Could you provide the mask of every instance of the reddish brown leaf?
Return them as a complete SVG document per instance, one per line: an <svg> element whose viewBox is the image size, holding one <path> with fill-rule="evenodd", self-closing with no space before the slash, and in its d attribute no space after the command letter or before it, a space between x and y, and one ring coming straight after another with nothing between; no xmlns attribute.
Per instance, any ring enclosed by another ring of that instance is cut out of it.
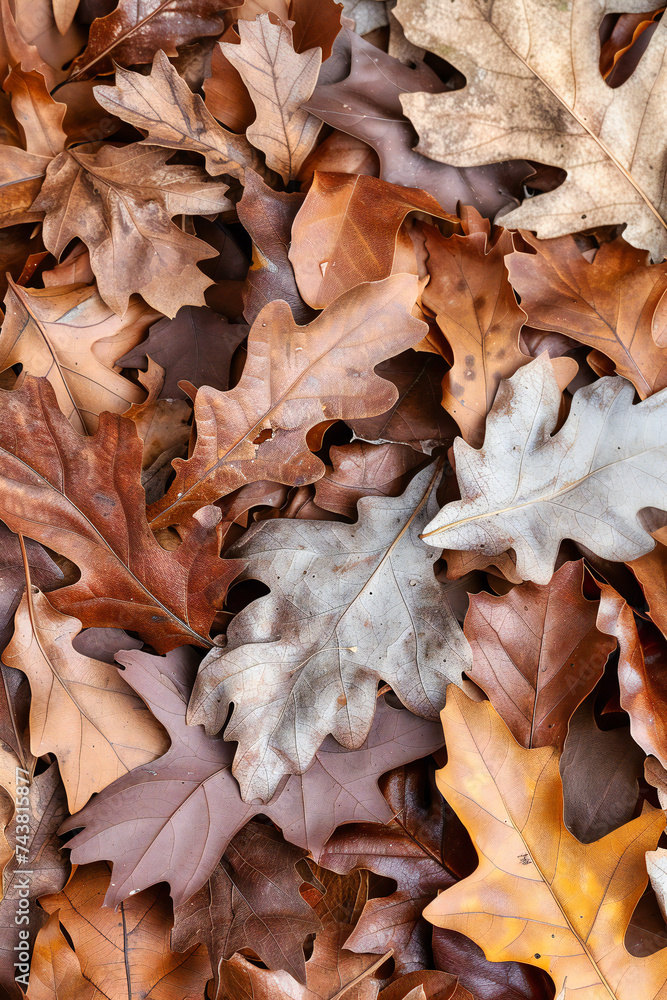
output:
<svg viewBox="0 0 667 1000"><path fill-rule="evenodd" d="M391 443L374 445L363 442L355 442L351 444L329 449L332 465L315 485L315 493L318 506L353 519L357 517L357 501L365 496L398 496L406 487L410 474L424 459L410 447Z"/></svg>

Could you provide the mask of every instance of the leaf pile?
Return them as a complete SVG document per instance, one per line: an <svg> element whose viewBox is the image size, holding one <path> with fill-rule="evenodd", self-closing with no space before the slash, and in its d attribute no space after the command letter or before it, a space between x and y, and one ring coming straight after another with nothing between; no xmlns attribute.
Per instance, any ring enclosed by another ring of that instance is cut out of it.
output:
<svg viewBox="0 0 667 1000"><path fill-rule="evenodd" d="M637 3L458 0L111 0L0 0L0 270L4 302L0 340L0 998L38 1000L657 1000L667 996L667 373L667 19Z"/></svg>

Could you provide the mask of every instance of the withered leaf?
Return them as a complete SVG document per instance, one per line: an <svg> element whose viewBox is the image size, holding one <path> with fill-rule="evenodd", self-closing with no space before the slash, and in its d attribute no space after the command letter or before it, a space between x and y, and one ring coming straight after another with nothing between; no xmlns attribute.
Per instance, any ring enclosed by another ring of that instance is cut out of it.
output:
<svg viewBox="0 0 667 1000"><path fill-rule="evenodd" d="M363 496L398 496L405 488L411 472L423 461L423 457L407 446L390 443L377 445L361 442L354 442L348 445L330 448L331 467L315 485L315 493L318 506L353 519L357 517L357 503Z"/></svg>
<svg viewBox="0 0 667 1000"><path fill-rule="evenodd" d="M77 1000L105 1000L104 995L91 983L84 979L76 953L70 946L61 930L57 912L53 912L48 918L36 937L30 970L30 1000L64 1000L68 997L76 996Z"/></svg>
<svg viewBox="0 0 667 1000"><path fill-rule="evenodd" d="M321 121L304 109L304 104L310 97L316 84L322 57L321 49L313 48L305 52L295 52L291 30L281 23L272 23L268 13L260 16L254 21L240 20L238 26L241 44L221 43L220 47L223 53L240 74L249 91L257 112L256 119L245 131L249 140L265 153L267 165L281 175L285 183L296 178L302 163L314 144L321 127Z"/></svg>
<svg viewBox="0 0 667 1000"><path fill-rule="evenodd" d="M230 552L249 561L242 578L262 580L272 590L240 613L229 628L227 648L211 651L199 671L189 708L188 721L204 723L211 734L223 728L231 702L235 706L224 736L239 743L233 768L244 797L269 800L285 773L302 773L310 764L321 743L330 732L348 750L362 745L373 719L377 682L387 681L407 708L424 718L437 719L448 681L462 682L462 672L470 666L470 651L433 572L433 555L418 540L419 531L429 516L427 512L441 470L437 464L422 471L399 498L365 497L358 502L359 522L352 524L298 521L270 521L253 527Z"/></svg>
<svg viewBox="0 0 667 1000"><path fill-rule="evenodd" d="M324 472L324 464L308 448L307 432L323 420L381 413L391 406L397 395L392 385L374 374L374 365L419 341L425 325L410 315L418 290L417 277L401 273L381 282L362 284L336 300L306 327L297 326L285 301L272 302L261 311L250 332L244 374L235 388L224 394L206 386L199 390L195 402L195 418L198 431L197 443L188 462L175 461L176 478L165 498L150 507L151 524L156 527L176 522L245 483L263 480L299 485L317 480Z"/></svg>
<svg viewBox="0 0 667 1000"><path fill-rule="evenodd" d="M563 565L545 587L526 582L502 597L483 593L471 596L464 631L472 649L473 664L467 673L485 692L516 740L524 747L556 746L562 749L571 715L601 678L608 657L615 647L615 642L596 628L598 602L585 600L582 591L584 569L582 560Z"/></svg>
<svg viewBox="0 0 667 1000"><path fill-rule="evenodd" d="M295 51L300 53L316 47L321 48L323 61L329 58L334 41L341 29L342 4L334 0L290 0L289 11L289 19L293 21L292 36Z"/></svg>
<svg viewBox="0 0 667 1000"><path fill-rule="evenodd" d="M247 334L248 328L241 324L230 324L217 313L206 307L185 306L172 319L164 318L150 327L148 337L123 356L118 358L117 365L127 368L135 367L143 370L147 368L149 357L166 371L159 397L163 399L187 399L187 393L178 385L179 381L186 381L197 388L205 384L222 391L228 388L230 366L234 352Z"/></svg>
<svg viewBox="0 0 667 1000"><path fill-rule="evenodd" d="M142 446L131 421L110 413L102 414L97 434L87 440L79 436L58 409L50 383L27 376L21 389L0 394L0 517L13 530L22 532L73 560L81 570L81 580L50 594L50 602L59 612L75 616L85 625L131 628L162 652L186 641L209 646L208 631L228 585L241 568L236 562L220 560L219 511L206 507L182 529L182 544L170 553L159 545L146 522L140 476Z"/></svg>
<svg viewBox="0 0 667 1000"><path fill-rule="evenodd" d="M23 671L28 677L32 694L30 713L30 740L32 753L38 757L50 752L55 754L67 793L70 811L75 812L82 808L93 793L100 791L118 777L160 755L166 748L166 734L124 680L117 668L76 652L71 643L80 630L80 622L56 611L41 592L32 587L35 592L26 593L16 614L14 637L2 655L5 664Z"/></svg>
<svg viewBox="0 0 667 1000"><path fill-rule="evenodd" d="M484 447L477 451L458 438L453 448L462 499L446 505L421 536L431 545L483 553L489 560L513 548L519 577L542 585L550 581L561 540L569 537L604 558L617 561L636 558L654 548L654 540L638 521L637 511L648 506L667 509L667 498L657 463L667 442L663 412L667 397L665 390L633 406L634 391L631 383L617 376L603 378L576 391L567 421L558 433L552 434L558 418L560 394L549 357L544 353L501 384L487 422Z"/></svg>
<svg viewBox="0 0 667 1000"><path fill-rule="evenodd" d="M178 228L171 220L174 215L214 214L231 206L225 195L228 185L210 179L200 167L166 164L169 154L163 150L136 144L121 147L92 144L81 145L56 157L48 168L47 177L32 210L46 212L43 236L46 247L59 257L74 237L80 237L90 249L90 261L103 300L120 316L126 312L132 292L139 292L150 306L171 317L185 304L204 305L203 292L211 283L196 266L197 262L216 254L208 245Z"/></svg>
<svg viewBox="0 0 667 1000"><path fill-rule="evenodd" d="M24 371L36 376L48 378L54 389L59 407L77 431L83 434L95 432L99 414L104 410L121 413L144 398L145 392L113 370L120 356L139 341L158 314L135 296L123 317L118 317L104 302L94 286L78 285L33 289L21 287L10 280L5 302L6 316L0 334L0 370L21 363Z"/></svg>

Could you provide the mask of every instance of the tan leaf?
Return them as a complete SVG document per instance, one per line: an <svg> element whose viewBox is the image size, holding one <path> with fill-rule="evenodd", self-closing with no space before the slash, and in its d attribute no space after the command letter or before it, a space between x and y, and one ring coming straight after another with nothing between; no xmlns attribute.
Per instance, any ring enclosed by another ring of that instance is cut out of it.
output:
<svg viewBox="0 0 667 1000"><path fill-rule="evenodd" d="M462 168L521 156L566 169L568 177L559 188L526 201L503 218L505 225L535 230L541 239L588 228L626 222L625 237L632 245L650 250L654 259L661 260L667 250L667 145L667 22L663 18L637 68L624 86L613 89L606 85L599 68L601 20L610 11L646 9L641 3L606 0L545 5L541 0L511 0L499 6L490 0L399 0L395 12L411 42L440 55L464 74L467 84L462 90L439 94L403 94L402 107L420 134L419 152Z"/></svg>
<svg viewBox="0 0 667 1000"><path fill-rule="evenodd" d="M11 94L12 110L23 133L23 146L30 153L49 157L53 157L65 148L67 137L62 125L67 110L66 105L56 102L51 96L41 73L34 71L27 72L19 66L14 66L2 88Z"/></svg>
<svg viewBox="0 0 667 1000"><path fill-rule="evenodd" d="M75 997L79 1000L105 1000L104 995L91 983L83 977L78 957L61 932L57 909L50 916L36 937L30 971L28 1000L70 1000Z"/></svg>
<svg viewBox="0 0 667 1000"><path fill-rule="evenodd" d="M310 98L317 82L321 61L321 49L315 48L299 54L294 50L291 31L282 24L273 24L266 13L252 22L241 20L238 26L241 39L240 45L225 43L220 46L223 53L240 74L249 91L256 109L257 117L247 130L248 139L265 153L268 166L281 174L285 183L296 177L305 158L313 147L322 125L320 120L301 108L301 104Z"/></svg>

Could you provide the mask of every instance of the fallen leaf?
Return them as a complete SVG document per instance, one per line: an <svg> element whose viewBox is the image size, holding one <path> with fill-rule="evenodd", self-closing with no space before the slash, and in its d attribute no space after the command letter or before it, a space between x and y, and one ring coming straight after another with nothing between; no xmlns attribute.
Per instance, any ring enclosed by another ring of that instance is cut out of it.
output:
<svg viewBox="0 0 667 1000"><path fill-rule="evenodd" d="M100 791L118 777L141 765L148 764L166 749L165 733L114 667L78 653L72 646L73 639L80 631L80 622L56 611L41 592L34 588L34 592L25 594L16 615L14 637L2 655L5 664L23 671L28 677L32 694L30 714L31 752L38 757L50 752L56 756L67 793L70 812L75 812L82 808L93 793Z"/></svg>
<svg viewBox="0 0 667 1000"><path fill-rule="evenodd" d="M225 739L239 742L233 769L245 798L270 799L285 773L303 773L328 733L349 750L360 746L368 734L373 716L378 681L385 680L409 710L429 720L437 717L448 681L462 682L461 672L471 666L468 646L432 572L433 555L419 543L418 532L428 517L427 508L440 474L440 465L422 470L399 498L365 497L358 502L359 521L352 526L334 522L272 521L256 526L230 551L249 561L241 579L259 579L272 591L249 606L230 625L227 648L211 651L199 670L188 713L189 723L203 723L211 734L223 728L231 702L235 707L225 729Z"/></svg>
<svg viewBox="0 0 667 1000"><path fill-rule="evenodd" d="M238 71L247 87L257 112L256 120L246 129L247 139L265 153L267 165L281 175L285 183L296 177L302 164L315 142L321 127L321 121L304 109L303 105L310 97L316 84L322 57L321 49L314 48L300 54L294 50L291 31L281 23L272 23L268 14L262 14L254 21L241 20L238 24L240 44L222 43L220 47L224 55Z"/></svg>
<svg viewBox="0 0 667 1000"><path fill-rule="evenodd" d="M650 266L647 253L637 250L620 237L599 247L592 262L587 260L571 237L540 241L526 233L521 236L537 253L514 253L507 261L511 282L521 297L521 307L527 314L530 327L557 332L589 346L612 360L618 373L631 381L642 399L667 386L667 352L653 340L651 325L658 302L667 288L667 264Z"/></svg>
<svg viewBox="0 0 667 1000"><path fill-rule="evenodd" d="M397 496L406 488L410 475L424 459L409 446L390 443L374 445L363 442L355 442L351 444L330 448L331 467L315 485L316 501L319 507L356 519L358 501L366 496Z"/></svg>
<svg viewBox="0 0 667 1000"><path fill-rule="evenodd" d="M104 995L91 983L83 977L78 957L65 938L60 927L58 911L54 911L40 930L35 941L30 971L30 985L29 1000L66 1000L70 997L75 997L79 1000L104 1000Z"/></svg>
<svg viewBox="0 0 667 1000"><path fill-rule="evenodd" d="M171 948L182 952L199 941L207 946L217 982L219 964L245 948L251 948L270 970L282 969L303 984L306 978L303 944L308 935L320 931L321 923L299 892L300 885L312 878L309 868L297 866L308 852L286 843L272 827L252 821L235 835L205 886L175 909Z"/></svg>
<svg viewBox="0 0 667 1000"><path fill-rule="evenodd" d="M561 540L569 537L603 558L617 561L635 559L654 548L654 540L638 521L637 511L648 506L667 507L661 480L655 475L656 461L664 446L661 411L667 396L661 392L633 406L634 391L630 383L618 376L606 377L575 391L567 423L554 435L561 396L548 355L543 354L500 385L487 424L483 449L475 450L458 438L453 449L462 500L447 504L421 535L432 546L483 552L489 561L510 548L514 549L518 576L544 585L550 581Z"/></svg>
<svg viewBox="0 0 667 1000"><path fill-rule="evenodd" d="M657 261L663 258L667 245L665 216L667 196L663 172L652 167L666 157L662 139L667 121L665 100L667 23L660 23L642 60L628 82L615 90L607 86L599 69L599 24L608 8L603 2L545 10L539 0L512 2L505 9L489 8L485 0L454 0L445 8L432 0L400 0L395 12L411 42L443 56L466 76L467 86L448 95L404 95L401 105L420 135L420 153L464 167L521 156L566 169L568 175L561 187L526 202L503 218L507 226L537 231L539 238L554 237L586 227L626 223L625 238L634 246L649 249Z"/></svg>
<svg viewBox="0 0 667 1000"><path fill-rule="evenodd" d="M401 187L366 175L351 175L317 171L305 200L294 221L289 255L301 295L312 308L322 309L338 296L362 282L382 280L395 272L397 257L400 265L399 236L400 227L409 213L419 212L445 219L450 227L459 228L458 220L444 212L436 200L426 193Z"/></svg>
<svg viewBox="0 0 667 1000"><path fill-rule="evenodd" d="M443 972L431 971L422 971L409 973L396 980L379 994L379 1000L474 1000L471 994L458 983L458 978Z"/></svg>
<svg viewBox="0 0 667 1000"><path fill-rule="evenodd" d="M144 398L144 392L113 369L120 356L139 341L157 314L135 296L121 319L103 301L94 286L73 285L44 289L31 289L15 285L11 278L5 299L6 317L0 335L0 370L21 363L25 372L48 379L53 387L59 407L80 434L95 433L101 411L121 413Z"/></svg>
<svg viewBox="0 0 667 1000"><path fill-rule="evenodd" d="M150 1000L172 1000L183 997L202 997L211 974L210 965L205 948L198 946L181 955L170 951L171 909L165 888L155 887L119 904L118 911L101 906L109 879L109 867L101 863L84 868L79 867L65 887L59 892L40 898L40 904L47 913L58 913L59 920L72 941L85 979L98 989L103 997L113 1000L123 1000L133 992Z"/></svg>
<svg viewBox="0 0 667 1000"><path fill-rule="evenodd" d="M208 245L178 228L171 220L173 215L212 214L231 206L225 195L228 185L209 179L200 167L165 165L169 155L161 150L136 144L125 146L87 144L58 155L50 165L40 194L33 205L33 210L46 212L43 235L46 248L59 257L74 237L81 237L90 250L90 261L102 299L120 316L126 312L132 292L139 292L150 306L171 317L183 304L203 305L203 291L212 283L196 267L197 261L215 255Z"/></svg>
<svg viewBox="0 0 667 1000"><path fill-rule="evenodd" d="M644 852L654 846L664 824L662 812L648 807L641 816L593 844L583 846L565 828L562 821L562 795L556 751L552 748L525 750L517 744L489 702L473 703L461 692L450 687L442 721L450 751L447 767L439 772L437 785L470 831L481 861L475 873L440 894L424 913L434 924L463 932L477 942L491 960L513 959L528 962L548 971L565 1000L576 995L584 1000L612 997L658 997L665 984L663 952L637 960L624 948L625 931L646 883Z"/></svg>
<svg viewBox="0 0 667 1000"><path fill-rule="evenodd" d="M290 0L288 19L293 21L292 38L295 52L301 53L316 47L321 48L323 62L330 57L334 41L341 29L341 16L344 6L336 0Z"/></svg>
<svg viewBox="0 0 667 1000"><path fill-rule="evenodd" d="M43 75L35 70L26 71L19 65L14 65L2 88L11 95L12 110L22 133L23 148L30 153L52 158L64 149L67 142L67 136L62 127L66 109L66 105L56 102L50 95Z"/></svg>
<svg viewBox="0 0 667 1000"><path fill-rule="evenodd" d="M456 932L433 927L432 943L435 966L457 976L462 984L480 1000L554 1000L554 990L552 981L544 971L534 966L512 962L487 961L482 950L469 938Z"/></svg>
<svg viewBox="0 0 667 1000"><path fill-rule="evenodd" d="M396 391L373 371L375 365L418 341L425 326L409 314L417 294L417 278L409 275L395 275L382 282L361 285L336 300L305 328L296 326L286 302L272 302L261 311L250 331L244 374L235 388L224 394L206 386L199 390L195 402L195 419L198 431L197 443L188 462L175 461L176 477L166 497L149 508L152 527L167 526L248 482L263 480L299 485L316 480L324 473L324 465L308 448L306 433L321 421L383 412L395 401Z"/></svg>
<svg viewBox="0 0 667 1000"><path fill-rule="evenodd" d="M615 648L615 641L596 628L598 602L586 600L583 595L584 565L582 561L563 564L546 586L525 583L501 597L483 593L471 596L464 631L472 650L473 664L466 674L484 691L518 743L526 748L552 746L562 749L573 713L601 678L608 658Z"/></svg>
<svg viewBox="0 0 667 1000"><path fill-rule="evenodd" d="M182 544L174 552L166 552L153 537L145 517L140 477L142 447L131 421L113 414L102 414L97 434L87 440L78 435L57 408L50 383L26 375L22 389L0 395L3 418L0 427L0 517L12 530L19 531L72 559L81 569L81 580L50 594L50 603L61 613L75 616L85 625L132 628L161 652L187 641L209 646L208 631L229 583L238 574L239 564L220 560L219 511L206 508L182 530Z"/></svg>
<svg viewBox="0 0 667 1000"><path fill-rule="evenodd" d="M223 53L221 44L241 44L235 25L230 25L215 45L211 58L211 74L204 82L203 87L206 107L217 120L236 133L243 134L254 120L256 112L251 96L240 74Z"/></svg>

